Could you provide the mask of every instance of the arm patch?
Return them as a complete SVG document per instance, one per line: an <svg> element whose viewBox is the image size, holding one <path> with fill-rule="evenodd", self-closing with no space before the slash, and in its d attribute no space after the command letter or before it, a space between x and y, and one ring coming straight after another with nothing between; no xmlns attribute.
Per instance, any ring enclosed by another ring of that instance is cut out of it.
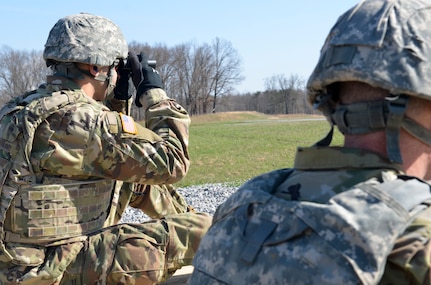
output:
<svg viewBox="0 0 431 285"><path fill-rule="evenodd" d="M132 117L120 113L120 117L122 125L122 129L124 133L135 134L137 134L137 129L134 121Z"/></svg>

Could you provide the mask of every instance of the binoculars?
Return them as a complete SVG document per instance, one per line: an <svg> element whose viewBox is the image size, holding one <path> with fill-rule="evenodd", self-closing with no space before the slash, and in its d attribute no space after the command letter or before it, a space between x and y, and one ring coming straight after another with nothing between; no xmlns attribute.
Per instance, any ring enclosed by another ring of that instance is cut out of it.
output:
<svg viewBox="0 0 431 285"><path fill-rule="evenodd" d="M156 69L157 63L157 61L155 60L147 60L147 64L151 67L155 69ZM124 69L129 70L131 70L129 63L128 65L127 59L123 59L124 65ZM139 55L137 55L140 62L141 62L142 58L140 53Z"/></svg>
<svg viewBox="0 0 431 285"><path fill-rule="evenodd" d="M157 63L157 61L155 60L148 60L147 62L149 66L155 69L156 69Z"/></svg>

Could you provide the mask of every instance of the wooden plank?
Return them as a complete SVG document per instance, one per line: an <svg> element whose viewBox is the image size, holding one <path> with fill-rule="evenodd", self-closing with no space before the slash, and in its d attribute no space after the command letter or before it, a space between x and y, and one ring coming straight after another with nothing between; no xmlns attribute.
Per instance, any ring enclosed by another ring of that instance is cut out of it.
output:
<svg viewBox="0 0 431 285"><path fill-rule="evenodd" d="M189 265L191 266L185 266L175 272L175 274L165 282L160 284L161 285L185 285L187 282L190 276L193 271L193 266Z"/></svg>

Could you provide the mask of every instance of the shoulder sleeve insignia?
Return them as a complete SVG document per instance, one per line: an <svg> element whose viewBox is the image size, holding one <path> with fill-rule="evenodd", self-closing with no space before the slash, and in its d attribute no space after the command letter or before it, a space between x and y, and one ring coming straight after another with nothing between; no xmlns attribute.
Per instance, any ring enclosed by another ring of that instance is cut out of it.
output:
<svg viewBox="0 0 431 285"><path fill-rule="evenodd" d="M120 115L122 126L123 132L133 134L137 134L137 128L134 121L132 117L125 115L120 113Z"/></svg>

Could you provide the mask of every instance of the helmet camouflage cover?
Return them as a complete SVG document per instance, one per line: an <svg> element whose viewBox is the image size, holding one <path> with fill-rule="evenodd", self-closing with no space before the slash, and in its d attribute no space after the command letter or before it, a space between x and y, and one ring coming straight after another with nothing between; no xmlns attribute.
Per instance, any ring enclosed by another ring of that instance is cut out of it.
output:
<svg viewBox="0 0 431 285"><path fill-rule="evenodd" d="M101 66L111 66L117 58L127 58L128 48L127 43L119 27L110 20L103 17L85 13L80 13L59 19L50 32L45 45L43 56L49 66L49 60L61 62L75 62L91 64Z"/></svg>
<svg viewBox="0 0 431 285"><path fill-rule="evenodd" d="M431 96L431 3L424 0L368 0L361 2L338 18L336 23L331 30L321 50L320 58L307 83L308 98L311 103L315 103L318 96L327 93L326 87L335 82L357 81L385 89L394 95L403 94L421 97L430 100Z"/></svg>

